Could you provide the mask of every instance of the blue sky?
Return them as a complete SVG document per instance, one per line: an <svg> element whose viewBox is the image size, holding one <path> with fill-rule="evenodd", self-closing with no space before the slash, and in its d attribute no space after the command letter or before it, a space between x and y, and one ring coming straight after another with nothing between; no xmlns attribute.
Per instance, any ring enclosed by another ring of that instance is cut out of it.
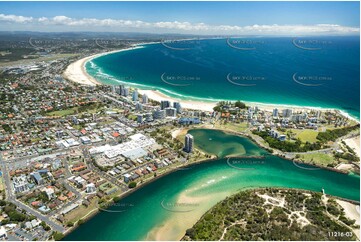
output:
<svg viewBox="0 0 361 242"><path fill-rule="evenodd" d="M111 31L121 32L125 31L162 33L166 32L181 33L193 33L200 32L205 34L240 33L261 33L265 31L270 32L269 26L275 25L282 26L290 26L281 30L280 27L274 27L274 32L282 32L293 31L292 26L318 26L310 29L298 28L297 31L312 32L328 32L333 31L345 33L355 33L355 29L359 29L360 23L359 2L0 2L0 30L26 30L49 31L100 31L107 27ZM252 29L244 27L264 24L262 28L256 26ZM122 22L102 21L104 19L113 20ZM53 18L57 16L62 16L62 18ZM92 21L83 19L94 19Z"/></svg>

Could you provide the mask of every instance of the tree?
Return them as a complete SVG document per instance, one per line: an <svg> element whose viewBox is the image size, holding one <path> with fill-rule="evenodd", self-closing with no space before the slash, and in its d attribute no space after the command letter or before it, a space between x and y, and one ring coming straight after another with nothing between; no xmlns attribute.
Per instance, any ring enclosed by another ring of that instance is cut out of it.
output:
<svg viewBox="0 0 361 242"><path fill-rule="evenodd" d="M192 239L194 239L195 233L194 229L192 228L186 230L186 235L190 237Z"/></svg>
<svg viewBox="0 0 361 242"><path fill-rule="evenodd" d="M45 231L49 231L51 228L43 221L42 220L41 225Z"/></svg>
<svg viewBox="0 0 361 242"><path fill-rule="evenodd" d="M63 239L64 238L64 234L59 232L55 232L53 235L54 240L59 241Z"/></svg>
<svg viewBox="0 0 361 242"><path fill-rule="evenodd" d="M128 186L130 188L135 188L137 185L137 183L133 181L134 182L130 182Z"/></svg>
<svg viewBox="0 0 361 242"><path fill-rule="evenodd" d="M67 223L68 228L69 227L73 227L74 225L74 223L70 221Z"/></svg>
<svg viewBox="0 0 361 242"><path fill-rule="evenodd" d="M245 103L242 102L238 100L238 101L235 102L235 107L237 107L241 109L247 108L246 107Z"/></svg>

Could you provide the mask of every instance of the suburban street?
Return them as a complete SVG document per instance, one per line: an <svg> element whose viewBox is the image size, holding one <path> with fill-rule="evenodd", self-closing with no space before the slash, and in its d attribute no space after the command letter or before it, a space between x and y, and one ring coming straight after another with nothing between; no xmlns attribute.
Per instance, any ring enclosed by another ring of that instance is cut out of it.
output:
<svg viewBox="0 0 361 242"><path fill-rule="evenodd" d="M0 167L4 179L6 195L6 200L14 204L18 207L25 210L29 213L33 215L42 221L43 221L49 225L53 230L63 233L65 231L64 227L59 224L58 223L51 220L48 216L44 215L37 211L22 203L17 200L13 192L12 186L7 167L6 163L3 160L1 152L0 155Z"/></svg>

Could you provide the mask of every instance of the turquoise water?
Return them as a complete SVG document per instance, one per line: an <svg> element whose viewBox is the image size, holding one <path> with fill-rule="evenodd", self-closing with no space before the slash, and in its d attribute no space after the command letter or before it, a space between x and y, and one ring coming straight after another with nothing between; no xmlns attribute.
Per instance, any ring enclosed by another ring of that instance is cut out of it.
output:
<svg viewBox="0 0 361 242"><path fill-rule="evenodd" d="M316 191L320 191L323 187L326 193L354 200L360 200L359 176L342 174L323 169L318 169L308 165L296 166L291 162L269 154L248 139L227 134L221 131L203 129L189 131L193 134L197 146L201 147L214 142L222 142L226 146L237 143L236 149L223 152L223 155L241 154L246 155L265 155L265 159L244 158L220 159L189 166L188 169L179 170L160 178L152 183L148 184L124 198L117 204L109 208L109 212L101 212L67 236L64 240L153 240L157 239L170 240L179 240L184 234L186 229L191 227L204 213L219 201L240 190L255 187L275 187L298 188Z"/></svg>
<svg viewBox="0 0 361 242"><path fill-rule="evenodd" d="M261 149L252 142L250 142L248 138L231 134L217 130L209 129L194 129L187 132L197 138L195 145L196 147L208 153L214 154L219 158L223 158L227 156L260 156L268 154L266 150Z"/></svg>
<svg viewBox="0 0 361 242"><path fill-rule="evenodd" d="M212 101L219 100L241 100L250 102L330 108L336 108L342 110L359 119L360 111L359 93L360 87L360 61L359 37L324 37L316 39L308 38L295 39L294 38L254 38L241 41L241 39L229 40L222 39L200 40L181 43L143 45L144 48L121 52L107 55L94 59L86 64L87 72L103 83L108 84L126 83L144 89L156 89L170 96L183 99L204 100ZM296 47L293 41L306 48L312 47L318 50L307 50ZM251 47L256 49L240 50L239 47ZM178 48L170 50L169 46ZM182 51L177 47L185 47Z"/></svg>

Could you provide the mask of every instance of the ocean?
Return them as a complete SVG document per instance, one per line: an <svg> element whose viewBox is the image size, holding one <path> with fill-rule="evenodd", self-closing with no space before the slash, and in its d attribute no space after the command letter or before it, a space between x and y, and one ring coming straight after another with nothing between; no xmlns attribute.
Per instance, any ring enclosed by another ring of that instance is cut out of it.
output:
<svg viewBox="0 0 361 242"><path fill-rule="evenodd" d="M175 41L165 40L160 43L143 45L144 48L104 55L86 63L86 69L89 74L104 84L118 85L122 83L142 89L158 90L167 95L186 100L202 100L206 101L237 100L269 104L275 104L339 109L359 120L360 112L360 57L359 36L355 37L305 37L301 38L279 37L273 37L190 40L186 41Z"/></svg>

